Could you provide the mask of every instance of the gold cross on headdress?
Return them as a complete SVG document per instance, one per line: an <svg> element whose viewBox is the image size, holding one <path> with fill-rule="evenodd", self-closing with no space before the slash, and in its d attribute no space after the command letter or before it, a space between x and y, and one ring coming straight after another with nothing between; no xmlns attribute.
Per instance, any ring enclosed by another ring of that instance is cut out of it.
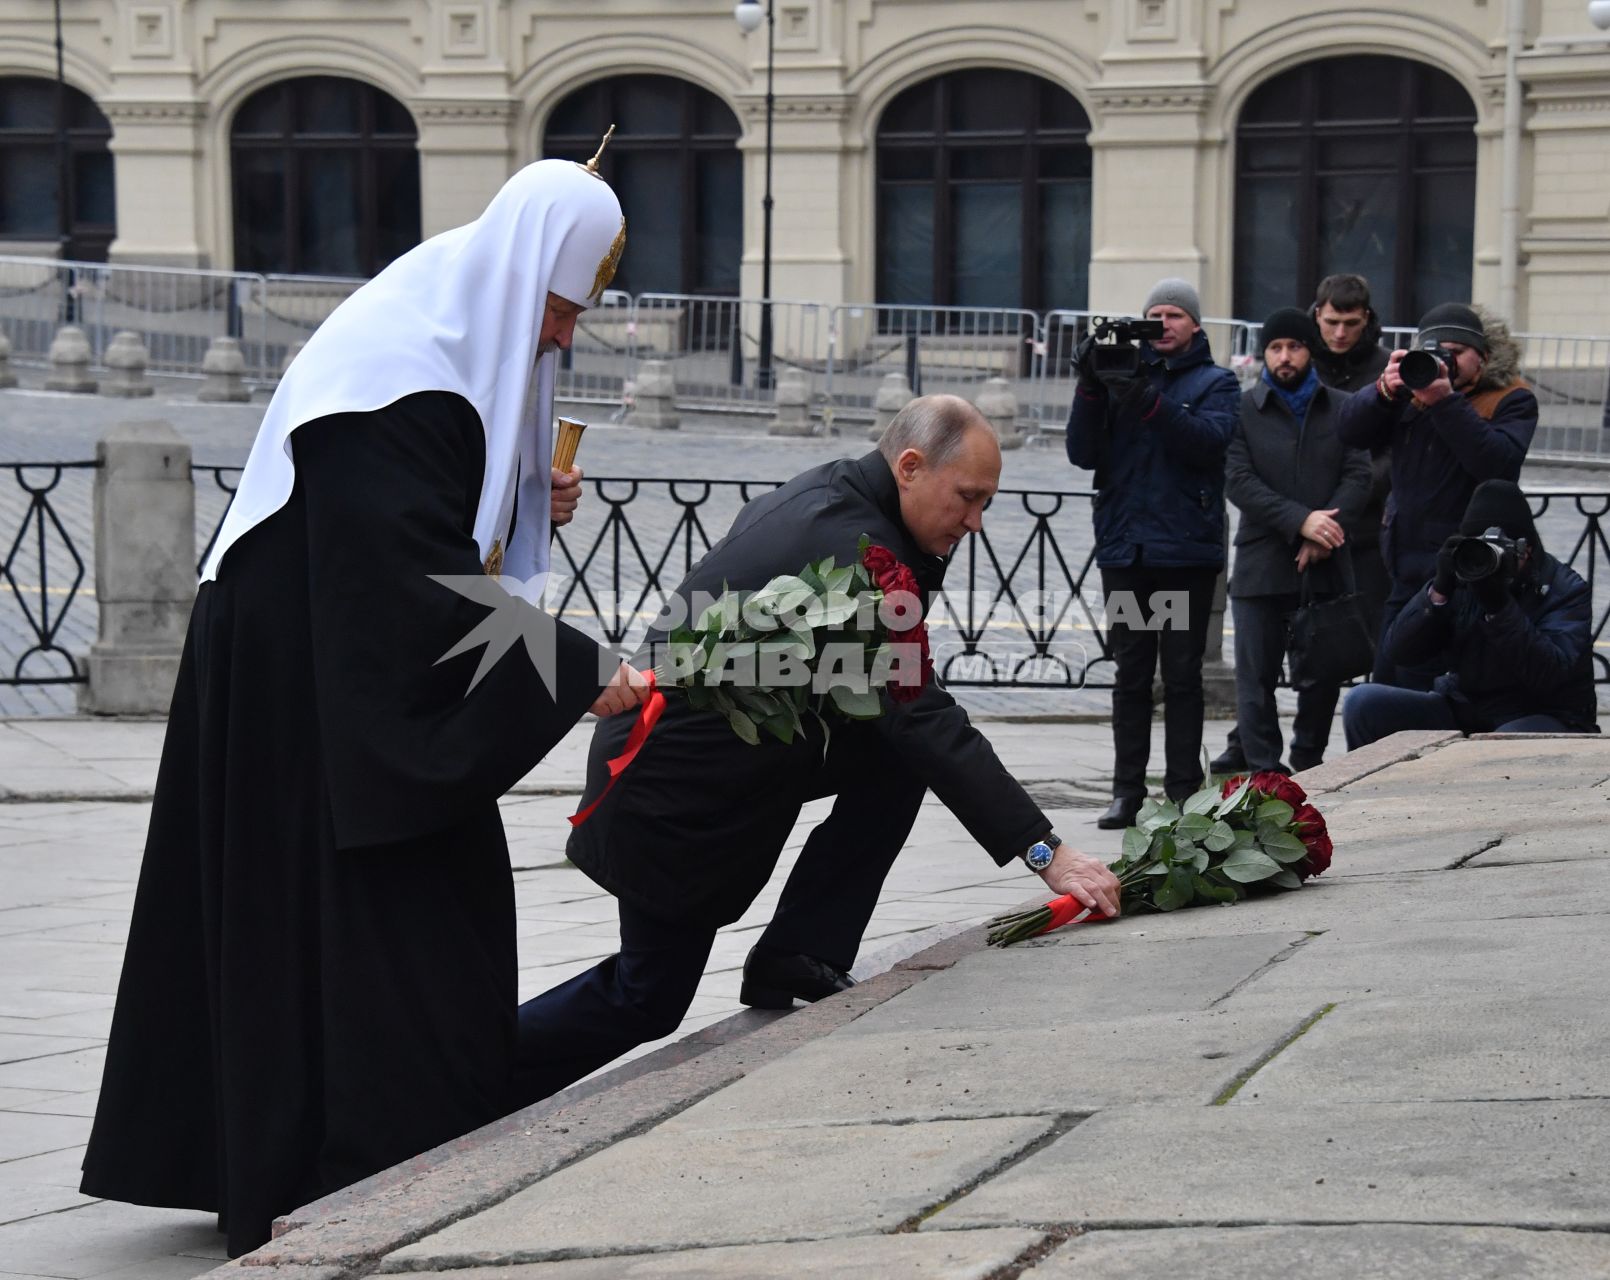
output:
<svg viewBox="0 0 1610 1280"><path fill-rule="evenodd" d="M615 130L615 126L612 122L608 128L595 155L584 165L578 165L586 172L597 178L602 179L599 167L599 163L608 144Z"/></svg>

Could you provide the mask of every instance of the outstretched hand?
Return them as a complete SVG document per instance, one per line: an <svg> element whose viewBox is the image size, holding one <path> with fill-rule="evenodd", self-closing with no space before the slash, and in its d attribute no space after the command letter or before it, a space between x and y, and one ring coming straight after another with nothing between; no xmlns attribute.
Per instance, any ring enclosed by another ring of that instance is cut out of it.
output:
<svg viewBox="0 0 1610 1280"><path fill-rule="evenodd" d="M1049 866L1039 873L1049 888L1057 895L1070 894L1079 902L1111 918L1120 915L1120 886L1117 877L1106 864L1097 858L1074 850L1065 844L1058 847Z"/></svg>

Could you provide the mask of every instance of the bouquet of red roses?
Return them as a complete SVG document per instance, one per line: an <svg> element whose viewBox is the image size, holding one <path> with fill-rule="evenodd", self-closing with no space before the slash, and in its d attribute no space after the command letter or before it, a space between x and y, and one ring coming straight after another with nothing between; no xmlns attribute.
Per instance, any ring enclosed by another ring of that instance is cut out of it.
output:
<svg viewBox="0 0 1610 1280"><path fill-rule="evenodd" d="M725 590L690 626L678 627L656 651L653 672L658 689L686 696L694 709L720 712L743 741L758 745L762 731L787 744L803 730L803 715L812 714L825 725L829 712L851 719L875 719L883 713L882 690L896 703L914 700L933 676L919 585L912 570L863 534L858 544L859 560L839 567L831 557L805 566L798 574L780 575L750 594Z"/></svg>
<svg viewBox="0 0 1610 1280"><path fill-rule="evenodd" d="M1122 856L1110 866L1119 879L1123 912L1170 911L1198 903L1238 902L1260 886L1297 890L1305 879L1321 874L1330 866L1333 849L1324 819L1295 780L1274 771L1230 778L1221 788L1205 787L1178 806L1171 802L1147 801L1123 837ZM989 943L1002 947L1077 920L1106 917L1081 910L1071 898L1062 898L1032 910L998 917L990 922Z"/></svg>

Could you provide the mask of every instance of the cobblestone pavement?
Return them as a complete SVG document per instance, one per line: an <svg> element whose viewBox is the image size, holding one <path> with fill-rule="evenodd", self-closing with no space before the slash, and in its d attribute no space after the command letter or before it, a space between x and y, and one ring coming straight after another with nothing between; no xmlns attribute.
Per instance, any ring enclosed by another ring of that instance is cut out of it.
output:
<svg viewBox="0 0 1610 1280"><path fill-rule="evenodd" d="M154 782L163 723L33 717L0 722L0 1071L0 1278L117 1276L121 1280L180 1280L212 1268L223 1256L204 1215L93 1201L77 1193L78 1167L93 1111L149 810L144 799ZM590 729L584 724L563 743L502 805L516 875L521 998L528 998L592 966L615 949L618 937L614 903L564 859L565 816L575 809ZM975 921L1034 897L1039 883L1019 867L998 868L931 797L885 888L856 969L859 976L881 971L915 947L915 934L934 925ZM1111 735L1106 725L994 723L985 727L1008 766L1030 789L1067 839L1093 852L1116 857L1119 834L1094 830L1093 819L1107 798ZM741 962L777 901L784 877L812 825L826 813L826 801L807 807L771 882L745 917L721 932L697 996L676 1038L737 1012ZM1209 741L1218 741L1227 725L1213 724Z"/></svg>

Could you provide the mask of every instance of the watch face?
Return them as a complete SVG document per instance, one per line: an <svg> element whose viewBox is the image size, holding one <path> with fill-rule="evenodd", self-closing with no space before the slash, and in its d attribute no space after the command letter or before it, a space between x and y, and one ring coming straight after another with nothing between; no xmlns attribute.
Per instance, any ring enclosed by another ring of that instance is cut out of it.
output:
<svg viewBox="0 0 1610 1280"><path fill-rule="evenodd" d="M1038 842L1030 847L1024 859L1032 869L1041 870L1050 865L1053 857L1053 849L1047 844L1043 842Z"/></svg>

